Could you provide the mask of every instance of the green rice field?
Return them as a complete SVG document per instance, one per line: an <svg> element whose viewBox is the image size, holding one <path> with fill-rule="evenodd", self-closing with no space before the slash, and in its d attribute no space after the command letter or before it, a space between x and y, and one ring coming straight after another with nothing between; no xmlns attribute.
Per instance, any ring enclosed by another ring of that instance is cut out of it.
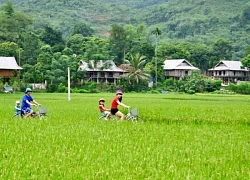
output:
<svg viewBox="0 0 250 180"><path fill-rule="evenodd" d="M32 97L48 109L49 120L39 120L38 118L16 119L11 118L14 112L15 100L21 100L22 94L0 94L0 179L73 179L112 179L133 180L137 179L158 180L172 179L177 180L230 179L246 180L250 179L250 96L230 95L211 95L199 94L195 95L175 94L147 94L125 93L122 100L125 104L139 109L139 114L143 120L135 123L126 121L99 121L98 99L102 97L106 99L105 106L109 107L114 94L71 94L71 101L67 100L67 94L46 94L33 92ZM127 109L119 108L122 112L126 113Z"/></svg>

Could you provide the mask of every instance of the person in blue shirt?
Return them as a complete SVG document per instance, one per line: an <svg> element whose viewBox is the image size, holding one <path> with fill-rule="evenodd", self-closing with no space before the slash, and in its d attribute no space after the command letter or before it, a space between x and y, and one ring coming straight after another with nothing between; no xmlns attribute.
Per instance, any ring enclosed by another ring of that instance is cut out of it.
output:
<svg viewBox="0 0 250 180"><path fill-rule="evenodd" d="M32 91L31 88L26 88L25 93L25 94L22 99L22 109L26 115L26 117L28 117L32 115L33 114L33 110L32 110L31 106L37 106L41 105L39 104L33 99L31 95Z"/></svg>

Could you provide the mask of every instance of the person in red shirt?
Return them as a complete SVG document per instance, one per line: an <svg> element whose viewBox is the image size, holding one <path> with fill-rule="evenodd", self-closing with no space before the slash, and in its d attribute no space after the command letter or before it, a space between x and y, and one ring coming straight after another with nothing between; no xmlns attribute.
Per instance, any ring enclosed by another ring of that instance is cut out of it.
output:
<svg viewBox="0 0 250 180"><path fill-rule="evenodd" d="M117 90L116 93L116 97L112 100L111 107L111 114L114 115L118 116L121 119L119 120L124 120L125 116L123 113L118 110L118 105L120 105L126 108L131 108L120 101L122 101L122 97L123 93L122 90Z"/></svg>
<svg viewBox="0 0 250 180"><path fill-rule="evenodd" d="M104 103L105 103L105 99L101 98L100 100L99 98L99 109L101 113L102 116L105 117L105 120L109 120L108 119L111 115L111 114L107 108L106 110Z"/></svg>

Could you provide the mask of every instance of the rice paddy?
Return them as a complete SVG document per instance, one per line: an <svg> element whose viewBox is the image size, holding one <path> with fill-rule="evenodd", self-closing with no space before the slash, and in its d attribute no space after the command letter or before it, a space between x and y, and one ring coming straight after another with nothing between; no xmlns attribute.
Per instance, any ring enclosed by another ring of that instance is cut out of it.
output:
<svg viewBox="0 0 250 180"><path fill-rule="evenodd" d="M135 123L124 121L98 121L99 114L98 107L98 99L102 97L106 99L105 107L109 107L114 94L71 94L71 101L67 101L67 94L45 94L33 92L32 96L37 101L48 108L49 120L41 120L37 118L21 119L11 119L14 109L15 101L20 100L23 94L0 94L1 102L0 107L1 111L0 118L0 179L250 179L250 121L249 117L250 101L250 96L230 95L211 95L199 94L195 95L175 94L148 94L124 93L123 103L139 109L139 114L144 121ZM127 109L120 108L125 114Z"/></svg>

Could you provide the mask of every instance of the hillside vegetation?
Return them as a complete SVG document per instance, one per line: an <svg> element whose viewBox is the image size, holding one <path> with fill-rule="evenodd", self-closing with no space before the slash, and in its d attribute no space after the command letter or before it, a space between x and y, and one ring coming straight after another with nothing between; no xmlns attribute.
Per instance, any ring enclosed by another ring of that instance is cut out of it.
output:
<svg viewBox="0 0 250 180"><path fill-rule="evenodd" d="M217 38L222 37L229 39L233 44L235 51L240 51L240 48L248 43L249 39L250 23L250 4L248 0L234 1L236 0L219 0L215 1L195 0L171 0L167 1L161 0L141 0L135 1L129 0L124 2L123 0L83 0L85 1L73 0L69 1L63 0L59 1L55 0L13 0L14 5L17 10L30 14L34 20L36 27L42 26L46 24L50 24L63 32L64 37L68 37L72 26L79 22L83 22L89 25L94 29L96 34L104 37L110 29L111 25L116 23L121 24L132 24L136 25L142 23L146 24L149 30L158 27L163 31L163 39L174 42L179 41L201 41L209 44ZM236 53L236 57L242 57L242 51L240 55ZM1 4L5 0L0 0Z"/></svg>

